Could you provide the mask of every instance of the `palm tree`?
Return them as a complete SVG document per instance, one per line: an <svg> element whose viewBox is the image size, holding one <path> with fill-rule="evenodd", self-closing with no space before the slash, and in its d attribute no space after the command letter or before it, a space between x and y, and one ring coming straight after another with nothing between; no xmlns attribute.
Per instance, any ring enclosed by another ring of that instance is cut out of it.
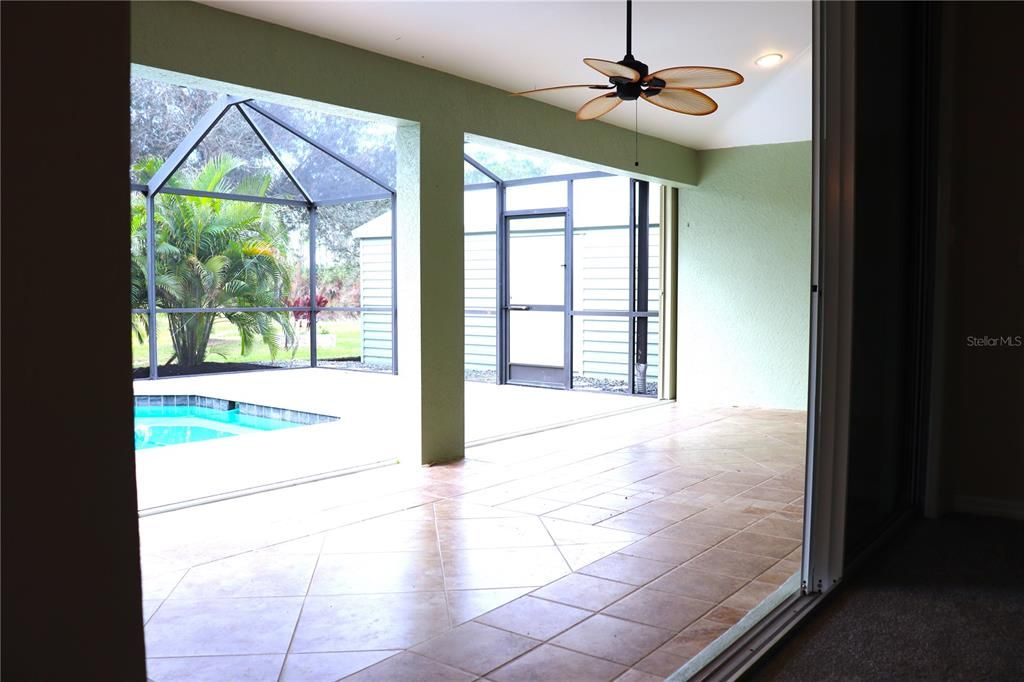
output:
<svg viewBox="0 0 1024 682"><path fill-rule="evenodd" d="M286 261L288 237L286 228L270 205L163 193L157 196L155 216L156 297L159 308L250 308L283 306L290 289L290 274ZM294 346L294 334L287 312L246 311L242 312L207 312L168 314L169 326L177 363L185 368L203 364L214 322L219 316L229 320L239 331L242 355L248 354L259 339L266 344L274 358L281 349L282 339L285 347ZM244 162L229 155L214 156L195 172L177 171L168 185L229 194L265 196L270 184L270 175L249 175L235 182L231 176ZM161 161L150 157L135 168L144 183L159 169ZM133 302L137 291L135 272L137 245L136 211L132 213ZM133 329L139 334L138 323L133 317Z"/></svg>
<svg viewBox="0 0 1024 682"><path fill-rule="evenodd" d="M146 211L145 202L141 195L133 191L131 199L131 309L145 309L148 303L146 271L147 267L146 256ZM139 343L143 343L148 332L148 315L132 313L132 333Z"/></svg>

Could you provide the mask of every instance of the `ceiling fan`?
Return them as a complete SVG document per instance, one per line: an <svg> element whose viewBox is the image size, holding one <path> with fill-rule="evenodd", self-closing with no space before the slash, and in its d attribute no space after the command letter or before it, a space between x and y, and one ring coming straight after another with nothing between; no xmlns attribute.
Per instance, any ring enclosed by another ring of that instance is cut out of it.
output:
<svg viewBox="0 0 1024 682"><path fill-rule="evenodd" d="M718 88L738 85L744 81L743 76L731 69L703 66L684 66L672 67L649 73L647 65L634 58L631 48L632 16L632 0L626 0L626 55L618 62L586 57L584 63L608 77L609 84L554 86L513 93L513 95L524 95L561 89L584 88L595 90L614 90L590 100L581 106L576 114L577 120L589 120L598 118L611 111L622 102L642 99L652 104L675 112L697 116L709 115L718 109L717 102L698 89Z"/></svg>

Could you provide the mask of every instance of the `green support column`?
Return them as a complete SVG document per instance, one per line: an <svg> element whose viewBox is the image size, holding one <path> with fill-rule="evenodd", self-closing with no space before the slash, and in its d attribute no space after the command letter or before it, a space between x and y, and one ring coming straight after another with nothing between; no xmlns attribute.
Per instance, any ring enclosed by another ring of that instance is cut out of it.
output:
<svg viewBox="0 0 1024 682"><path fill-rule="evenodd" d="M396 428L405 436L402 463L430 465L461 459L464 455L464 338L463 131L445 123L400 125L398 132L397 225L397 321L399 390Z"/></svg>

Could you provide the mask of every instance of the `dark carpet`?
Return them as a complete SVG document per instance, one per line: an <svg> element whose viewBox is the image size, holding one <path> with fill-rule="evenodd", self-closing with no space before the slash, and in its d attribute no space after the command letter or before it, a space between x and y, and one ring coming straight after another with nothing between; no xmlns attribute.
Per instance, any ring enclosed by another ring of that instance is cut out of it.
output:
<svg viewBox="0 0 1024 682"><path fill-rule="evenodd" d="M1024 681L1024 522L970 517L951 517L936 521L916 521L829 598L787 641L744 679L759 682L782 681L969 680L973 682Z"/></svg>

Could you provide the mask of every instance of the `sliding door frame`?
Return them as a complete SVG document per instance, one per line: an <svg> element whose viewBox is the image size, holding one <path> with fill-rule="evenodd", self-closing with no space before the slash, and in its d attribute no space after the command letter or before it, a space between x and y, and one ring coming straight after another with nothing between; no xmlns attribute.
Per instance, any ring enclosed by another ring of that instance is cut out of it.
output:
<svg viewBox="0 0 1024 682"><path fill-rule="evenodd" d="M775 605L762 613L750 613L750 624L741 621L741 626L668 678L674 682L686 680L735 680L749 670L765 653L806 617L843 578L846 512L852 346L852 326L855 222L854 223L856 3L813 3L813 97L812 236L810 292L810 336L807 439L803 552L799 582L786 583L791 592L773 594Z"/></svg>

